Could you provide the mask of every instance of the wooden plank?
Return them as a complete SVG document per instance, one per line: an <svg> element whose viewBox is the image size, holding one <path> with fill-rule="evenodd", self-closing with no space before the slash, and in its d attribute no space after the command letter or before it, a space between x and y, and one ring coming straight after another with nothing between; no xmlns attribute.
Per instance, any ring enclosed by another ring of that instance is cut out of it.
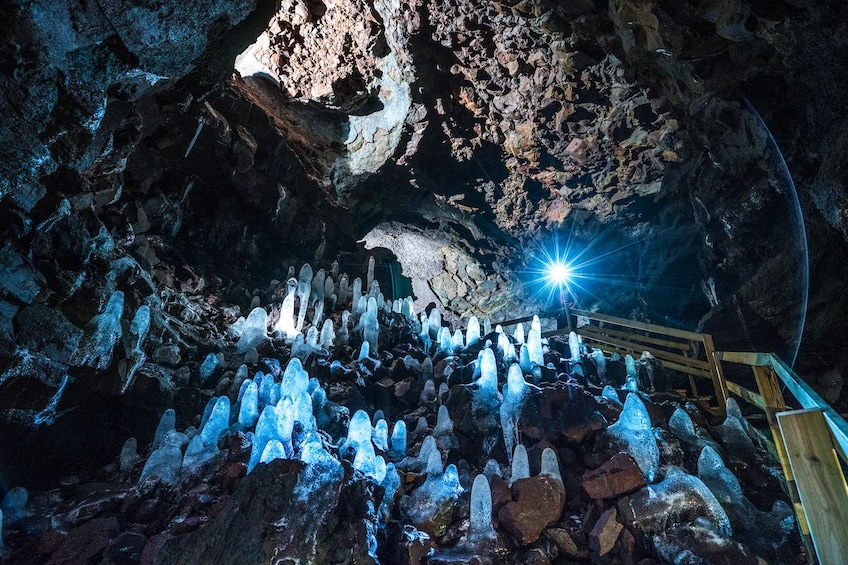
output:
<svg viewBox="0 0 848 565"><path fill-rule="evenodd" d="M828 424L821 409L782 412L776 415L783 438L787 455L794 475L804 512L819 561L822 565L842 565L848 562L848 488L831 440Z"/></svg>
<svg viewBox="0 0 848 565"><path fill-rule="evenodd" d="M738 384L731 381L725 381L725 384L728 391L733 393L761 409L765 410L765 403L762 396Z"/></svg>
<svg viewBox="0 0 848 565"><path fill-rule="evenodd" d="M611 328L592 326L582 326L578 331L584 331L588 328L599 334L605 334L617 338L622 338L630 341L656 345L684 352L688 352L692 347L691 342L684 342L674 341L652 337L625 331L610 329Z"/></svg>
<svg viewBox="0 0 848 565"><path fill-rule="evenodd" d="M719 360L729 362L754 366L762 366L771 365L771 354L765 353L743 352L719 352L717 353Z"/></svg>
<svg viewBox="0 0 848 565"><path fill-rule="evenodd" d="M771 355L772 365L776 373L803 408L811 409L816 408L821 409L828 424L837 451L841 458L848 464L848 423L840 415L788 366L776 356Z"/></svg>
<svg viewBox="0 0 848 565"><path fill-rule="evenodd" d="M786 483L787 491L794 508L802 540L807 550L810 563L815 563L815 548L804 513L793 472L786 453L785 444L777 420L777 413L788 408L781 392L779 380L773 369L769 364L762 366L752 366L756 382L765 404L765 412L773 438L775 451L773 455L780 464L783 470Z"/></svg>
<svg viewBox="0 0 848 565"><path fill-rule="evenodd" d="M712 337L709 333L701 335L703 341L707 360L709 364L709 369L712 375L713 383L717 402L720 408L720 413L724 415L726 407L726 402L729 395L727 389L723 372L721 362L717 357Z"/></svg>
<svg viewBox="0 0 848 565"><path fill-rule="evenodd" d="M571 314L575 316L611 323L619 326L632 328L668 336L676 337L692 341L701 341L702 334L694 332L667 327L649 323L611 316L583 310L571 309Z"/></svg>
<svg viewBox="0 0 848 565"><path fill-rule="evenodd" d="M705 379L711 379L711 373L706 369L693 367L689 365L685 365L662 359L664 367L670 369ZM584 341L599 346L604 351L617 353L623 357L629 353L633 353L637 349L625 348L620 348L602 339L598 339L591 337L585 335ZM685 358L688 362L692 360L689 358Z"/></svg>
<svg viewBox="0 0 848 565"><path fill-rule="evenodd" d="M623 349L638 353L647 351L656 358L674 362L678 364L709 371L710 367L708 362L697 359L691 358L650 347L644 347L638 344L619 339L606 336L600 336L592 332L583 333L583 328L579 328L577 333L595 341L610 344Z"/></svg>

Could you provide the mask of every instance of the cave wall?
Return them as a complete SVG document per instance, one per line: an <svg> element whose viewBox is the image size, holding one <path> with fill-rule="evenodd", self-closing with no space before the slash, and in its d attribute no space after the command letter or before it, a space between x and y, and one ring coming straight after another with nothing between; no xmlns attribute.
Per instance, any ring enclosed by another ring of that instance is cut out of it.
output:
<svg viewBox="0 0 848 565"><path fill-rule="evenodd" d="M79 327L106 301L112 261L130 256L153 282L138 284L136 301L184 276L230 287L232 300L247 305L259 282L280 277L296 260L329 261L341 251L361 252L357 239L394 250L414 284L454 315L473 313L507 317L545 304L527 288L527 273L550 237L571 241L597 258L586 269L598 277L575 292L583 305L637 318L712 331L727 348L792 350L803 309L800 233L787 186L763 126L747 108L746 99L768 125L795 181L809 239L810 293L801 359L810 369L826 366L840 373L842 348L830 338L847 326L841 290L846 246L846 95L840 86L846 70L845 7L836 2L640 2L454 1L218 2L19 3L4 8L3 56L0 203L4 249L3 329L10 354L17 315L33 303L57 307ZM390 233L439 241L439 259L424 274Z"/></svg>

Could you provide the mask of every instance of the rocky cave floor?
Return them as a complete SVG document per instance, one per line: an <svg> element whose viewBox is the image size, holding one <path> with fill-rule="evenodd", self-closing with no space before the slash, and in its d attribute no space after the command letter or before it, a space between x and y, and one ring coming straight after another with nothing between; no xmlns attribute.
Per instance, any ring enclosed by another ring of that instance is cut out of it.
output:
<svg viewBox="0 0 848 565"><path fill-rule="evenodd" d="M48 434L84 407L71 405L81 398L116 397L129 368L145 353L122 402L176 408L156 427L148 417L135 447L133 439L120 450L113 443L111 461L97 468L81 465L51 484L32 488L28 500L21 489L12 489L3 502L3 562L14 563L536 563L803 563L806 558L776 463L744 435L735 416L719 420L677 394L627 391L625 360L606 357L605 377L591 351L572 362L567 341L551 338L544 351L545 366L525 371L526 393L517 404L508 389L504 350L494 346L499 384L492 401L481 401L480 352L486 342L504 343L494 332L459 348L424 342L419 320L381 309L379 315L379 352L362 358L358 314L352 315L348 339L340 335L343 304L329 311L338 344L328 348L261 335L248 351L230 329L242 310L189 270L177 269L158 295L167 300L149 300L151 332L139 338L139 303L130 288L114 355L90 323L77 346L107 357L70 356L84 367L69 370L73 376L27 424L23 410L4 412L5 433L18 429L20 450L30 449L40 430ZM253 433L240 414L246 376L261 381L258 405L274 401L264 396L285 377L294 348L308 374L315 421L294 423L287 457L251 467ZM469 507L473 480L480 472L489 479L493 538L474 534ZM358 461L347 437L351 418L361 409L367 413L375 443L369 445L389 466ZM217 397L233 408L211 448L189 463L186 443L208 424ZM684 379L664 370L658 361L646 357L635 362L641 390L684 388ZM529 459L529 472L511 467L501 424L514 417ZM18 385L18 401L33 381L10 375L22 367L38 365L38 353L19 350L1 378L6 393ZM275 328L286 284L275 281L253 301L269 307L268 328ZM161 449L177 446L175 476L158 469L144 470L157 443ZM409 431L407 441L386 440L386 431L403 421ZM555 451L560 480L540 463L546 448ZM644 454L655 443L659 454L653 471ZM621 418L624 400L634 414ZM513 413L504 410L504 398L514 403ZM441 456L432 462L432 441ZM529 348L509 337L516 350ZM80 427L79 435L96 431Z"/></svg>

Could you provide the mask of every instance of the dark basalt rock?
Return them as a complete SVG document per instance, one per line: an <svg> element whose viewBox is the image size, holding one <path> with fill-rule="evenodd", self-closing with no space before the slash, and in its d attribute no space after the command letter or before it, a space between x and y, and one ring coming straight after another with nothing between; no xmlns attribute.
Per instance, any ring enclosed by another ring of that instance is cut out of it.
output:
<svg viewBox="0 0 848 565"><path fill-rule="evenodd" d="M521 544L526 545L537 540L544 529L557 521L561 515L565 500L565 493L562 483L549 475L539 475L532 477L515 481L510 488L512 492L512 500L504 504L497 513L497 519L500 526L510 532Z"/></svg>

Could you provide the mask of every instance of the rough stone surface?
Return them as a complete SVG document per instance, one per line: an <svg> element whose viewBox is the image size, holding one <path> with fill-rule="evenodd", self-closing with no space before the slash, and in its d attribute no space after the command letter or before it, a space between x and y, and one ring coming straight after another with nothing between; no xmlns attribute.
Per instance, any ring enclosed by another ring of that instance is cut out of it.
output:
<svg viewBox="0 0 848 565"><path fill-rule="evenodd" d="M617 521L617 512L615 508L610 508L603 513L593 527L589 534L589 542L591 550L599 556L604 556L612 550L624 526Z"/></svg>
<svg viewBox="0 0 848 565"><path fill-rule="evenodd" d="M647 484L644 476L635 462L628 454L618 453L611 459L598 468L586 472L581 479L581 485L592 499L610 499L636 490L643 487Z"/></svg>
<svg viewBox="0 0 848 565"><path fill-rule="evenodd" d="M529 544L537 540L545 528L558 520L565 503L565 492L560 482L547 475L541 475L524 479L519 479L512 484L513 500L503 505L499 511L497 518L500 525L512 534L523 544Z"/></svg>

